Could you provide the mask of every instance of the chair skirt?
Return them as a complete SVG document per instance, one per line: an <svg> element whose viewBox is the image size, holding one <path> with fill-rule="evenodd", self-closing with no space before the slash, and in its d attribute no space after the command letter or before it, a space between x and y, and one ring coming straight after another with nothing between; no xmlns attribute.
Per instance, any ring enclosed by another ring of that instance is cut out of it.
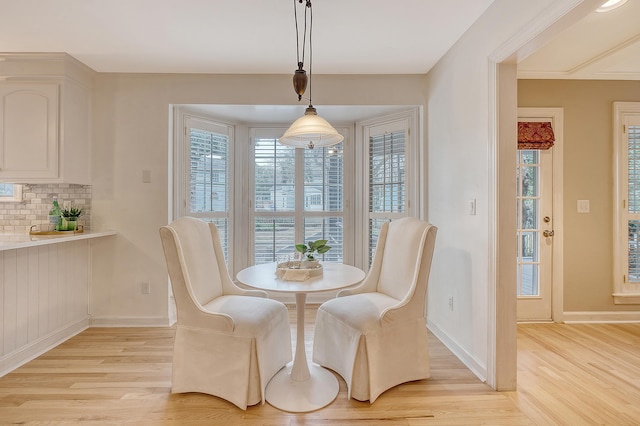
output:
<svg viewBox="0 0 640 426"><path fill-rule="evenodd" d="M236 333L229 333L197 327L178 325L176 329L172 370L172 393L195 392L207 393L228 400L242 409L264 401L264 393L268 381L291 360L291 342L289 316L285 306L281 305L279 312L265 319L263 328L256 335L244 335ZM266 302L277 303L267 299L261 299Z"/></svg>
<svg viewBox="0 0 640 426"><path fill-rule="evenodd" d="M412 319L385 324L379 322L364 324L354 324L351 318L343 317L343 309L332 309L333 304L342 304L353 296L349 296L342 298L334 299L322 305L317 314L313 351L313 361L340 374L347 384L349 397L362 401L369 400L371 404L385 391L399 384L411 381L429 378L428 334L424 318Z"/></svg>

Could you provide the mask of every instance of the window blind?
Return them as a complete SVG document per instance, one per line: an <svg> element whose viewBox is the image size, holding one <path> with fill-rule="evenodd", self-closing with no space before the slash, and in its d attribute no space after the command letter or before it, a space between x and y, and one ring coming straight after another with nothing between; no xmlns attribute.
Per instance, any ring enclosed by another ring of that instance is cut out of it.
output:
<svg viewBox="0 0 640 426"><path fill-rule="evenodd" d="M628 196L627 211L629 216L628 225L628 252L629 256L628 267L628 278L629 282L640 282L640 126L627 126L628 160Z"/></svg>
<svg viewBox="0 0 640 426"><path fill-rule="evenodd" d="M386 132L369 137L369 213L401 213L405 211L406 194L405 175L405 130L400 130L391 132ZM388 220L380 218L371 217L369 221L369 264L371 262L377 241L379 229L383 222Z"/></svg>
<svg viewBox="0 0 640 426"><path fill-rule="evenodd" d="M229 225L228 221L229 201L229 157L230 143L228 135L194 127L190 127L189 137L189 210L186 215L194 216L209 223L214 223L218 229L221 243L226 261L228 262L229 240Z"/></svg>

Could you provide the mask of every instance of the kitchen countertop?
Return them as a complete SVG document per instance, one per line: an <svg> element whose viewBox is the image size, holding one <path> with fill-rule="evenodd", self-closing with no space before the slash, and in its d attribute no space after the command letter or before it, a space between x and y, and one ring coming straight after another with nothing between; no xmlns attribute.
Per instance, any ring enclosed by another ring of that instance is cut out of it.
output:
<svg viewBox="0 0 640 426"><path fill-rule="evenodd" d="M54 235L31 235L27 233L4 232L0 232L0 251L7 250L25 248L43 245L54 244L73 241L116 235L117 231L85 231L81 233Z"/></svg>

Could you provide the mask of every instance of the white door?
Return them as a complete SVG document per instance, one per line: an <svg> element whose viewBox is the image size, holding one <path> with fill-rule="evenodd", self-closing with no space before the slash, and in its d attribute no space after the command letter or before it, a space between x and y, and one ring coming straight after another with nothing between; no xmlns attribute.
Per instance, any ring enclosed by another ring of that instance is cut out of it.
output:
<svg viewBox="0 0 640 426"><path fill-rule="evenodd" d="M517 272L518 321L549 321L553 319L552 311L554 242L557 231L554 227L554 190L562 192L560 188L554 188L554 147L547 150L517 150L517 199L518 219L517 240L518 238ZM551 121L555 131L557 127L552 119L536 116L521 116L518 121ZM556 134L556 144L559 139Z"/></svg>

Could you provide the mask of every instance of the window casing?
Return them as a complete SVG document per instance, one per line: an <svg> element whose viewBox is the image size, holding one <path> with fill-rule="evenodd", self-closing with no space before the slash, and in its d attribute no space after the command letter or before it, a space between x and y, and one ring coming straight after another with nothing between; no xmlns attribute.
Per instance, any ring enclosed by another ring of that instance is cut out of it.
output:
<svg viewBox="0 0 640 426"><path fill-rule="evenodd" d="M232 275L246 266L280 259L281 255L294 256L294 243L327 238L332 249L323 256L323 260L348 263L367 269L382 222L409 215L418 216L418 187L419 153L416 136L410 131L418 120L418 110L355 123L355 127L334 125L346 140L333 148L297 149L278 144L277 139L286 128L264 127L249 127L203 116L187 106L174 106L174 133L176 142L173 151L174 195L170 219L188 215L216 223L220 229L228 267ZM381 166L379 173L373 173L370 164ZM378 150L378 138L382 141L382 152Z"/></svg>
<svg viewBox="0 0 640 426"><path fill-rule="evenodd" d="M614 155L615 183L615 214L614 234L615 238L614 251L614 286L613 290L614 304L635 304L640 303L640 103L614 102L614 131L615 151Z"/></svg>
<svg viewBox="0 0 640 426"><path fill-rule="evenodd" d="M294 244L325 238L332 250L321 256L322 260L340 262L346 260L344 251L346 212L344 206L345 175L344 171L345 151L345 141L333 147L309 149L299 149L279 144L278 137L286 129L273 129L255 128L250 131L253 165L253 191L254 207L251 214L253 251L252 263L257 264L269 262L288 257L293 258L295 254Z"/></svg>
<svg viewBox="0 0 640 426"><path fill-rule="evenodd" d="M233 214L233 160L234 126L183 113L180 117L180 124L179 128L183 129L182 140L175 151L176 187L174 202L174 217L191 216L215 224L218 229L222 246L227 264L231 266Z"/></svg>
<svg viewBox="0 0 640 426"><path fill-rule="evenodd" d="M362 213L366 220L362 221L361 236L361 262L366 270L371 263L382 223L407 216L417 216L420 201L417 190L418 184L419 152L415 135L411 133L411 129L416 127L417 120L416 111L412 111L362 123L362 149L357 163L362 165L362 174L361 205L366 209Z"/></svg>

